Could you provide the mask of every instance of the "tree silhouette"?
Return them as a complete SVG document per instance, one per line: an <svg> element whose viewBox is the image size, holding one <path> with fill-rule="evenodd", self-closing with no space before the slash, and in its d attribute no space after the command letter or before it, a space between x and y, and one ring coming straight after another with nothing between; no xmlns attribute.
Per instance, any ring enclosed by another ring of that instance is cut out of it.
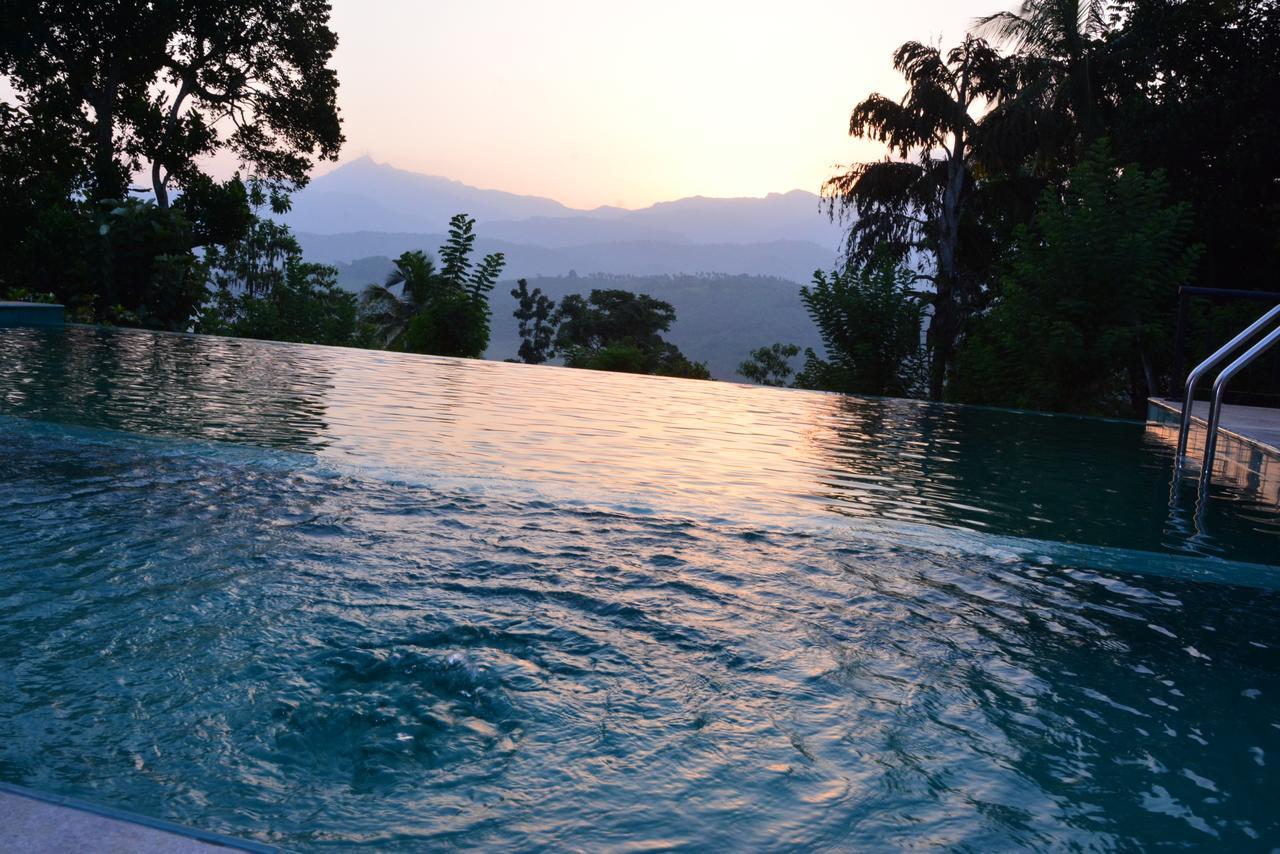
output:
<svg viewBox="0 0 1280 854"><path fill-rule="evenodd" d="M956 343L964 320L979 301L981 284L967 267L962 252L971 195L975 187L972 141L978 127L972 111L980 104L1008 96L1010 64L981 39L970 36L944 56L938 48L908 41L894 53L894 66L908 81L907 93L899 102L874 93L852 109L848 134L884 142L894 157L879 161L856 164L825 182L824 193L832 216L853 216L845 247L850 261L865 264L885 247L895 258L906 259L918 251L933 255L934 271L919 275L933 283L933 312L927 336L932 353L929 391L932 398L941 399L945 378L954 364Z"/></svg>
<svg viewBox="0 0 1280 854"><path fill-rule="evenodd" d="M421 353L477 358L487 349L490 335L488 296L505 264L503 253L488 254L474 267L470 257L475 242L474 221L464 213L451 217L448 237L438 251L442 264L438 271L432 258L422 251L405 252L394 262L395 266L383 285L371 284L362 293L362 314L385 347Z"/></svg>
<svg viewBox="0 0 1280 854"><path fill-rule="evenodd" d="M1188 242L1192 215L1188 204L1170 202L1167 179L1133 164L1120 168L1104 139L1094 144L1070 174L1064 194L1047 187L1032 221L1018 230L1004 276L1001 299L976 326L964 353L957 394L964 401L1141 418L1149 396L1157 392L1161 361L1167 365L1168 339L1178 286L1189 280L1202 247Z"/></svg>
<svg viewBox="0 0 1280 854"><path fill-rule="evenodd" d="M1054 128L1046 135L1051 139L1076 132L1082 137L1083 148L1099 137L1103 130L1097 102L1096 70L1098 53L1105 48L1103 38L1108 32L1108 10L1112 4L1104 0L1024 0L1017 12L1002 12L979 18L975 23L975 31L990 34L997 42L1007 46L1024 59L1018 95L1008 100L993 118L1015 121L1025 127L1028 121L1037 121L1042 128Z"/></svg>
<svg viewBox="0 0 1280 854"><path fill-rule="evenodd" d="M4 6L6 38L0 38L0 71L21 97L23 108L39 116L57 115L74 131L74 145L86 156L84 189L91 200L125 198L130 177L146 166L158 207L167 209L171 185L183 187L204 177L197 160L225 149L234 153L258 178L284 187L303 185L315 158L335 160L343 140L336 103L337 75L328 65L338 40L329 26L328 0L102 0L91 4L66 0L12 0Z"/></svg>
<svg viewBox="0 0 1280 854"><path fill-rule="evenodd" d="M587 298L572 293L561 300L552 320L557 327L554 343L555 352L563 354L566 366L600 370L706 379L710 376L705 364L688 360L676 346L664 340L661 333L669 331L677 316L671 304L648 295L615 289L594 289Z"/></svg>
<svg viewBox="0 0 1280 854"><path fill-rule="evenodd" d="M789 362L801 352L799 345L779 343L765 347L760 347L750 352L748 359L739 364L737 372L751 382L761 385L776 387L786 386L794 371Z"/></svg>
<svg viewBox="0 0 1280 854"><path fill-rule="evenodd" d="M528 364L542 364L555 355L552 345L556 329L552 320L556 302L543 295L540 288L535 288L530 293L527 280L522 278L517 281L517 287L512 289L511 294L518 302L514 315L518 322L518 331L522 340L518 352L520 360Z"/></svg>
<svg viewBox="0 0 1280 854"><path fill-rule="evenodd" d="M917 393L922 371L920 336L923 315L922 296L911 289L915 276L884 249L865 264L854 262L832 273L815 272L812 284L801 288L802 299L823 340L826 358L820 358L810 349L806 351L806 362L795 383L799 387L843 392L889 396L903 396Z"/></svg>
<svg viewBox="0 0 1280 854"><path fill-rule="evenodd" d="M395 348L414 317L426 307L434 291L439 288L439 276L432 258L420 250L403 252L393 263L394 267L382 285L369 284L361 295L361 311L365 319L373 325L377 339L382 346L389 349Z"/></svg>

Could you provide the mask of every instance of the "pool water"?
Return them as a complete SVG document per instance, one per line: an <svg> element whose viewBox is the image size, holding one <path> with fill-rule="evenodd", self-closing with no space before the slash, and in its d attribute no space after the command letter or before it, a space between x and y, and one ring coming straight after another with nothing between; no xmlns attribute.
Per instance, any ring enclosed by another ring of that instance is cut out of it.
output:
<svg viewBox="0 0 1280 854"><path fill-rule="evenodd" d="M947 846L979 852L1012 847L1099 849L1210 845L1265 849L1280 843L1280 512L1220 490L1198 530L1169 499L1170 454L1138 424L343 349L75 328L0 333L0 779L296 849L463 847L633 849Z"/></svg>

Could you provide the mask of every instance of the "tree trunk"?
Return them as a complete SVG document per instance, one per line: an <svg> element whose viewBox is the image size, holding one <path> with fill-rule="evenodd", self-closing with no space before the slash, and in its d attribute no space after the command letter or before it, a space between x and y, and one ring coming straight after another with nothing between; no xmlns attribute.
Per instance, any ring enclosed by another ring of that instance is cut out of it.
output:
<svg viewBox="0 0 1280 854"><path fill-rule="evenodd" d="M941 400L945 389L945 384L954 355L954 320L953 313L954 294L952 288L939 275L935 288L934 312L931 318L926 340L931 354L929 365L929 396L931 400Z"/></svg>
<svg viewBox="0 0 1280 854"><path fill-rule="evenodd" d="M113 62L102 75L96 88L91 90L87 99L95 112L92 138L93 158L89 201L99 208L103 202L122 200L127 193L127 183L115 158L114 135L114 118L119 75L119 66ZM103 256L94 273L96 284L95 304L101 297L101 304L95 305L94 310L100 317L114 306L117 300L109 238L104 238L99 242Z"/></svg>
<svg viewBox="0 0 1280 854"><path fill-rule="evenodd" d="M162 210L169 209L169 199L167 184L170 174L165 173L163 160L169 140L176 128L183 102L191 91L193 87L191 78L185 74L166 117L163 134L154 156L151 169L152 186L157 206Z"/></svg>
<svg viewBox="0 0 1280 854"><path fill-rule="evenodd" d="M158 160L153 161L151 171L153 190L157 207L162 210L167 210L169 207L169 198L167 190L167 178L162 175L162 163Z"/></svg>
<svg viewBox="0 0 1280 854"><path fill-rule="evenodd" d="M1080 124L1081 140L1081 148L1085 149L1104 134L1093 93L1091 61L1085 49L1080 49L1070 58L1069 83L1071 90L1071 99Z"/></svg>
<svg viewBox="0 0 1280 854"><path fill-rule="evenodd" d="M948 175L939 218L939 232L936 250L937 268L935 282L934 312L928 332L928 341L931 354L929 389L930 399L942 400L947 376L952 372L959 327L959 307L957 303L959 224L962 191L965 177L963 137L957 134L952 158L948 166Z"/></svg>
<svg viewBox="0 0 1280 854"><path fill-rule="evenodd" d="M92 194L94 201L123 199L128 187L121 181L121 174L115 158L114 139L114 113L119 74L118 65L113 63L104 74L92 99L95 116L93 145L94 149Z"/></svg>

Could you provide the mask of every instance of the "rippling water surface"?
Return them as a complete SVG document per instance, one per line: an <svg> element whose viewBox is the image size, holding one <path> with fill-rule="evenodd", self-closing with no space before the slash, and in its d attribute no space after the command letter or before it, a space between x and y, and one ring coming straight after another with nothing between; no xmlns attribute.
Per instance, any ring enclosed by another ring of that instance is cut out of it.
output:
<svg viewBox="0 0 1280 854"><path fill-rule="evenodd" d="M1022 846L1108 850L1212 844L1263 849L1280 843L1280 653L1280 542L1277 511L1222 492L1199 532L1169 506L1169 455L1139 425L639 377L232 340L71 329L60 332L0 330L0 779L300 849L371 847L793 848L946 845L977 851Z"/></svg>

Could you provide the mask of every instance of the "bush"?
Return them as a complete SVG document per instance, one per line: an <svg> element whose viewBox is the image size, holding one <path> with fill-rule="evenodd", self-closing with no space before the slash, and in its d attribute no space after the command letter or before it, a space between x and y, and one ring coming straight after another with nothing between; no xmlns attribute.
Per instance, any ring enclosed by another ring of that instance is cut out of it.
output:
<svg viewBox="0 0 1280 854"><path fill-rule="evenodd" d="M1002 276L1001 296L986 316L979 318L960 352L957 379L951 395L961 401L1046 410L1142 417L1148 396L1156 392L1166 375L1169 340L1178 287L1188 281L1201 248L1186 245L1192 216L1188 205L1169 203L1167 181L1158 173L1147 173L1136 166L1117 168L1105 141L1095 145L1071 173L1063 196L1046 190L1029 225L1019 228Z"/></svg>
<svg viewBox="0 0 1280 854"><path fill-rule="evenodd" d="M489 318L487 304L460 290L440 290L409 323L404 336L404 349L409 352L479 359L487 348L489 339Z"/></svg>
<svg viewBox="0 0 1280 854"><path fill-rule="evenodd" d="M844 269L827 274L816 271L812 286L801 288L801 298L819 330L826 353L823 359L810 349L806 351L806 364L796 378L795 385L801 388L887 396L901 396L920 393L925 364L921 341L921 327L924 311L921 296L911 289L916 275L882 250L868 264L849 263Z"/></svg>
<svg viewBox="0 0 1280 854"><path fill-rule="evenodd" d="M760 347L751 352L748 359L739 364L737 372L751 382L766 386L783 387L794 373L789 361L800 353L800 348L793 344L775 343L769 347Z"/></svg>

